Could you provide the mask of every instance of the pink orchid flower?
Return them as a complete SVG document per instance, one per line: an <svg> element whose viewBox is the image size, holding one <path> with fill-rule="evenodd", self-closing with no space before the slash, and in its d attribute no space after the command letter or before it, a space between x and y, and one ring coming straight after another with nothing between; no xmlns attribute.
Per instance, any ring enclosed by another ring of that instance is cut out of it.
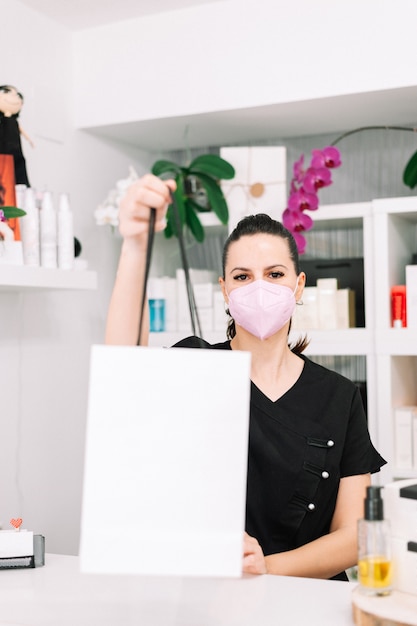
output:
<svg viewBox="0 0 417 626"><path fill-rule="evenodd" d="M282 221L284 226L291 232L298 232L311 229L313 225L313 221L311 217L302 211L296 210L292 210L288 207L284 212Z"/></svg>
<svg viewBox="0 0 417 626"><path fill-rule="evenodd" d="M331 168L337 168L342 164L339 150L333 146L329 146L321 150L312 150L312 158L310 166L314 168L320 168L324 167Z"/></svg>
<svg viewBox="0 0 417 626"><path fill-rule="evenodd" d="M299 159L299 160L294 163L293 168L293 181L300 183L301 183L305 172L303 168L304 166L304 154L302 154Z"/></svg>
<svg viewBox="0 0 417 626"><path fill-rule="evenodd" d="M304 178L303 183L304 190L310 193L315 193L319 189L323 187L329 186L332 182L331 175L330 171L326 168L314 168L310 167L307 171Z"/></svg>
<svg viewBox="0 0 417 626"><path fill-rule="evenodd" d="M300 233L313 228L313 220L304 212L317 210L319 205L318 194L319 189L333 184L330 169L339 167L341 163L339 150L332 146L328 146L321 150L312 150L312 157L310 165L306 171L304 167L304 154L293 164L293 177L290 183L290 190L288 202L288 206L283 213L282 220L283 225L293 234L299 253L304 254L306 246L306 238Z"/></svg>
<svg viewBox="0 0 417 626"><path fill-rule="evenodd" d="M317 194L314 188L312 193L307 192L302 186L298 191L296 191L290 195L288 203L288 208L293 211L316 210L318 207L319 202Z"/></svg>

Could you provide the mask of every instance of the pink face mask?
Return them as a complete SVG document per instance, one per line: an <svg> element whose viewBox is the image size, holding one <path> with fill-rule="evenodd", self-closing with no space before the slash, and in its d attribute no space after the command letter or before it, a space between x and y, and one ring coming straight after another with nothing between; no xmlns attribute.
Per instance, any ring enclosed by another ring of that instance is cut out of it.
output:
<svg viewBox="0 0 417 626"><path fill-rule="evenodd" d="M278 331L288 322L292 315L296 304L295 295L296 287L293 292L289 287L272 283L262 280L257 280L249 284L232 290L229 295L229 311L236 323L252 334L260 339L266 339Z"/></svg>

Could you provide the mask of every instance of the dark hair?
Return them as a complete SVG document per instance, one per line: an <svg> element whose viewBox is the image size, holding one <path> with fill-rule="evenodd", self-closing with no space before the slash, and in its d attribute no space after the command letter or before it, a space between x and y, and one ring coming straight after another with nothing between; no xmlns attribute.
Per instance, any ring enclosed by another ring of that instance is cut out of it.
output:
<svg viewBox="0 0 417 626"><path fill-rule="evenodd" d="M14 89L21 100L23 102L24 99L23 96L14 86L10 85L0 85L0 92L7 93L8 93Z"/></svg>
<svg viewBox="0 0 417 626"><path fill-rule="evenodd" d="M298 277L300 270L299 257L297 245L293 236L279 221L272 219L269 215L262 213L247 216L240 220L225 242L223 250L222 263L223 278L225 278L225 271L230 245L244 236L249 236L259 234L269 234L287 240L291 260L293 261L295 271ZM301 353L307 346L309 342L306 337L302 337L294 345L290 345L290 349L297 354ZM232 339L236 334L235 320L231 319L228 324L227 333L228 339ZM228 309L226 314L230 315Z"/></svg>
<svg viewBox="0 0 417 626"><path fill-rule="evenodd" d="M0 92L4 93L8 93L13 90L12 89L16 90L17 96L21 99L22 103L22 105L24 100L23 96L14 86L10 85L0 85ZM19 118L20 111L10 116L15 119ZM0 113L1 117L3 114L1 111Z"/></svg>

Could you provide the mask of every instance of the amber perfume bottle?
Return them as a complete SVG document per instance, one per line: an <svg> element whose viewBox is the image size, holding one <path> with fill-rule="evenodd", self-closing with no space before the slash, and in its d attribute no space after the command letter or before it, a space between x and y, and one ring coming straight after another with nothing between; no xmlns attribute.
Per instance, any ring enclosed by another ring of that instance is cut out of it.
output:
<svg viewBox="0 0 417 626"><path fill-rule="evenodd" d="M369 595L388 595L392 589L392 564L390 538L390 526L388 520L384 520L383 507L383 501L381 495L381 486L368 486L364 505L364 518L358 521L358 579L362 591Z"/></svg>

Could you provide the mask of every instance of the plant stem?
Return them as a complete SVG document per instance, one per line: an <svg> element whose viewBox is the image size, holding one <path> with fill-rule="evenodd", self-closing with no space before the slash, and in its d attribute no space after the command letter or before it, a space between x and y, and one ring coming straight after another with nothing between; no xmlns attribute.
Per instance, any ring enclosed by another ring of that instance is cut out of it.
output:
<svg viewBox="0 0 417 626"><path fill-rule="evenodd" d="M341 135L334 140L330 145L333 146L340 142L343 139L355 133L367 130L395 130L406 131L417 132L417 128L413 127L389 126L384 126L367 126L358 128L347 132Z"/></svg>

